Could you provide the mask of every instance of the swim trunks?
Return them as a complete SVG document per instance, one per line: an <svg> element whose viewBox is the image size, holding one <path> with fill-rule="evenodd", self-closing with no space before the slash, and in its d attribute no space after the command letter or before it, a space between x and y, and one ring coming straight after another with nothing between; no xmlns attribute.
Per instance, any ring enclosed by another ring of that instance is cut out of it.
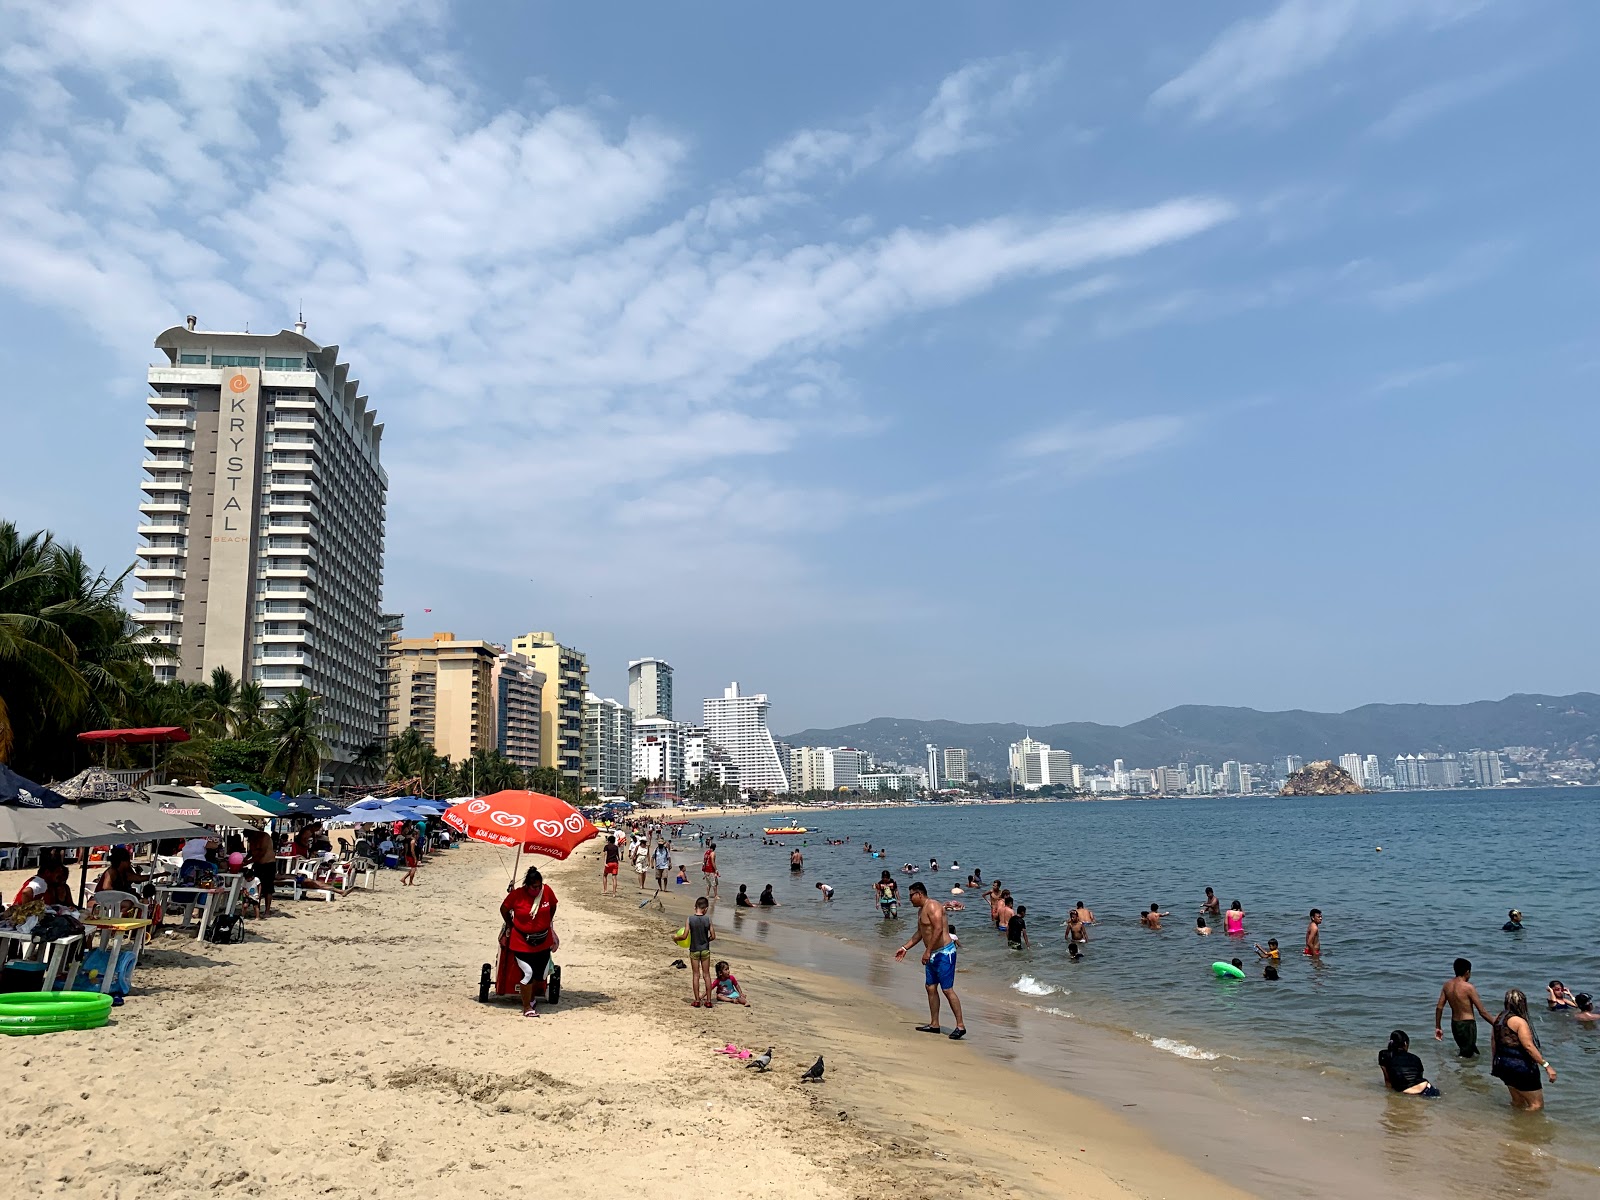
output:
<svg viewBox="0 0 1600 1200"><path fill-rule="evenodd" d="M1477 1039L1477 1020L1457 1020L1451 1019L1451 1033L1458 1047L1460 1056L1465 1058L1478 1056Z"/></svg>
<svg viewBox="0 0 1600 1200"><path fill-rule="evenodd" d="M947 990L952 989L955 981L957 953L955 944L951 943L932 954L925 966L925 984Z"/></svg>

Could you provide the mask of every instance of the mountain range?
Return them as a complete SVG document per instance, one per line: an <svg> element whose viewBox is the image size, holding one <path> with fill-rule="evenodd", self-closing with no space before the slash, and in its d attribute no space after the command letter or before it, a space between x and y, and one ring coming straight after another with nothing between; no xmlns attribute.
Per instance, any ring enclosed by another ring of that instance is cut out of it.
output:
<svg viewBox="0 0 1600 1200"><path fill-rule="evenodd" d="M1109 765L1119 757L1132 767L1234 760L1265 763L1290 753L1310 761L1355 752L1390 760L1398 754L1530 746L1559 758L1600 756L1600 694L1577 693L1566 696L1523 694L1457 705L1370 704L1337 714L1298 710L1263 712L1247 708L1189 705L1173 708L1124 727L1083 722L1030 726L1014 723L969 724L952 721L886 717L832 729L806 729L782 739L793 745L847 746L869 752L877 762L923 763L927 744L968 749L970 771L989 778L1006 778L1009 745L1027 735L1071 754L1085 765Z"/></svg>

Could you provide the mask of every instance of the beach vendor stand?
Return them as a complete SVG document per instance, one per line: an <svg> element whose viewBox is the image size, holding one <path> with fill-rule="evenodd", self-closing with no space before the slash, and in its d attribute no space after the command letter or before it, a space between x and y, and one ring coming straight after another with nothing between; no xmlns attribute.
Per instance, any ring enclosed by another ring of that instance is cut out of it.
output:
<svg viewBox="0 0 1600 1200"><path fill-rule="evenodd" d="M517 850L507 890L515 888L522 853L564 860L582 843L598 835L599 831L581 812L558 798L530 791L508 790L459 802L444 812L441 819L448 826L469 839ZM487 1003L491 995L497 998L516 995L520 971L509 949L508 930L500 929L494 966L483 964L479 982L479 1001ZM534 995L554 1005L560 998L561 968L553 963L545 980L534 980Z"/></svg>

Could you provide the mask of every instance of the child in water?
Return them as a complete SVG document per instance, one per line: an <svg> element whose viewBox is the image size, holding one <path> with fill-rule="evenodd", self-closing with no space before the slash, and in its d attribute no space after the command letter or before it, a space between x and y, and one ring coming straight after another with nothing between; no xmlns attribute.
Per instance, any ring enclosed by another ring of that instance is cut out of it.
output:
<svg viewBox="0 0 1600 1200"><path fill-rule="evenodd" d="M1258 942L1254 947L1259 959L1266 960L1269 964L1278 965L1281 961L1281 955L1277 938L1270 938L1265 950Z"/></svg>
<svg viewBox="0 0 1600 1200"><path fill-rule="evenodd" d="M726 961L718 961L715 965L715 979L713 985L713 993L717 1002L731 1002L749 1007L748 999L744 996L737 980L731 973L730 964Z"/></svg>

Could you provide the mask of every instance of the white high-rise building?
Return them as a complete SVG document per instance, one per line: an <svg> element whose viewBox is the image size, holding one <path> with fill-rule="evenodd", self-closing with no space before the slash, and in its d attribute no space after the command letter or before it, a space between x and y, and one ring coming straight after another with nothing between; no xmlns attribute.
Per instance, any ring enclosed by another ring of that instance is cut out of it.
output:
<svg viewBox="0 0 1600 1200"><path fill-rule="evenodd" d="M628 707L633 710L636 719L651 718L673 719L673 668L666 661L654 658L643 658L628 662Z"/></svg>
<svg viewBox="0 0 1600 1200"><path fill-rule="evenodd" d="M782 762L767 723L769 704L766 694L747 695L741 693L737 681L725 689L722 698L706 698L703 702L704 723L709 739L724 750L738 769L740 786L755 791L788 792L789 786L786 765Z"/></svg>
<svg viewBox="0 0 1600 1200"><path fill-rule="evenodd" d="M321 697L332 762L349 762L363 746L384 737L384 637L380 622L387 478L380 462L381 425L335 346L322 347L305 336L305 324L270 335L200 332L193 319L165 331L154 342L168 361L148 369L149 396L141 516L136 620L151 639L174 647L177 659L154 666L158 679L201 682L217 667L260 684L268 705L303 687Z"/></svg>
<svg viewBox="0 0 1600 1200"><path fill-rule="evenodd" d="M663 784L676 793L686 782L686 752L690 727L661 717L636 717L633 722L632 778Z"/></svg>
<svg viewBox="0 0 1600 1200"><path fill-rule="evenodd" d="M943 772L945 780L952 784L964 784L969 781L968 768L968 754L965 748L944 748L943 753Z"/></svg>
<svg viewBox="0 0 1600 1200"><path fill-rule="evenodd" d="M1383 786L1383 774L1380 761L1375 754L1369 754L1364 757L1362 767L1362 786L1370 790L1380 790Z"/></svg>
<svg viewBox="0 0 1600 1200"><path fill-rule="evenodd" d="M1193 770L1193 780L1190 788L1196 795L1211 795L1215 789L1215 768L1208 764L1197 764Z"/></svg>
<svg viewBox="0 0 1600 1200"><path fill-rule="evenodd" d="M1364 761L1362 755L1354 752L1340 755L1338 765L1349 774L1354 782L1361 784L1364 777Z"/></svg>
<svg viewBox="0 0 1600 1200"><path fill-rule="evenodd" d="M1032 739L1030 735L1026 735L1020 742L1011 744L1009 748L1009 770L1011 782L1019 786L1029 786L1026 768L1026 760L1030 754L1036 754L1044 745ZM1035 778L1034 787L1041 781Z"/></svg>
<svg viewBox="0 0 1600 1200"><path fill-rule="evenodd" d="M603 796L627 794L632 784L633 744L633 715L631 709L615 700L588 692L586 698L583 737L583 786Z"/></svg>
<svg viewBox="0 0 1600 1200"><path fill-rule="evenodd" d="M932 790L938 790L941 785L941 772L942 764L939 748L932 744L925 744L928 786Z"/></svg>
<svg viewBox="0 0 1600 1200"><path fill-rule="evenodd" d="M796 792L819 791L836 791L844 788L860 790L861 776L870 768L866 752L852 748L796 747L789 754L789 775L791 788Z"/></svg>
<svg viewBox="0 0 1600 1200"><path fill-rule="evenodd" d="M1241 763L1236 760L1227 760L1222 765L1223 791L1229 794L1239 794L1246 790L1243 785L1244 773Z"/></svg>

